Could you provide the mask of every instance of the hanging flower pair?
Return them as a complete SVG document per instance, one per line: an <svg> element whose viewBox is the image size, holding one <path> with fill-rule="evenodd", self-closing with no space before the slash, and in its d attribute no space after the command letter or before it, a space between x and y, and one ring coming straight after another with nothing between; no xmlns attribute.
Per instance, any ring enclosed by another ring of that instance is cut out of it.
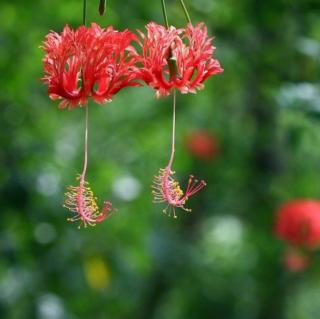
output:
<svg viewBox="0 0 320 319"><path fill-rule="evenodd" d="M80 106L85 108L85 146L83 170L78 178L79 182L78 186L68 186L65 198L65 205L74 215L69 221L80 221L80 226L94 225L111 216L114 211L109 201L105 201L102 210L99 209L92 191L86 179L88 148L88 102L90 98L99 104L110 102L115 94L127 86L141 86L143 82L156 90L156 97L166 96L173 92L173 129L171 155L168 163L154 179L153 188L154 201L168 204L164 212L176 217L175 206L190 212L190 210L184 206L189 197L199 191L206 185L204 181L199 182L190 175L186 191L182 191L178 182L173 179L174 172L172 168L175 148L175 123L176 89L184 94L193 93L204 87L203 83L208 77L222 72L219 62L212 57L215 49L212 45L212 38L208 38L206 26L202 23L194 27L190 22L185 29L177 29L173 26L167 27L151 22L146 27L146 34L139 30L137 35L128 30L122 32L115 30L111 26L105 29L94 23L89 27L81 26L73 31L69 26L65 26L61 34L52 31L47 35L43 44L45 55L43 60L45 76L41 79L48 85L48 96L53 100L60 100L59 107L71 109Z"/></svg>
<svg viewBox="0 0 320 319"><path fill-rule="evenodd" d="M157 97L169 95L174 88L184 94L205 88L203 82L209 77L223 71L217 59L213 59L214 48L211 43L213 38L208 38L206 26L202 23L194 27L189 23L185 29L167 28L151 21L146 27L147 35L138 30L141 40L135 34L128 30L122 32L114 30L112 26L105 29L94 23L89 27L81 26L73 31L69 26L65 26L61 34L52 31L47 35L43 45L45 56L43 60L45 76L41 79L48 85L48 96L53 100L61 100L59 107L71 109L78 106L86 106L90 97L99 105L111 101L113 96L123 88L129 86L139 86L138 80L142 80L148 85L156 90ZM135 42L141 47L141 54L137 53L133 45Z"/></svg>

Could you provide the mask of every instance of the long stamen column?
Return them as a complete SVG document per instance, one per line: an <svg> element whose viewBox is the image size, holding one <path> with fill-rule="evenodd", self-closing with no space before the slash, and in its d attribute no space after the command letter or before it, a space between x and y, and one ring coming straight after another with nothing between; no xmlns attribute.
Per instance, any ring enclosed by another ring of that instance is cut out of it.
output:
<svg viewBox="0 0 320 319"><path fill-rule="evenodd" d="M172 169L172 165L173 163L175 150L176 112L176 92L174 89L173 94L173 108L172 131L172 137L171 152L169 161L166 167L159 170L159 174L154 177L152 188L152 193L154 197L154 203L166 203L167 207L163 211L164 213L177 218L175 208L181 208L187 212L191 212L191 209L189 209L184 206L189 197L200 191L200 190L206 186L206 184L203 180L199 181L194 179L194 178L191 174L188 181L187 189L184 193L180 187L179 182L174 179L173 176L175 173Z"/></svg>
<svg viewBox="0 0 320 319"><path fill-rule="evenodd" d="M86 174L88 159L88 104L85 107L85 126L84 149L84 158L83 169L82 174L78 176L79 184L78 186L68 186L65 194L65 198L64 207L70 210L73 214L75 215L68 219L68 221L73 222L80 221L79 228L83 225L85 227L89 226L93 226L98 223L111 216L114 210L111 207L111 202L107 201L104 202L101 212L96 202L96 198L93 193L88 182L86 180Z"/></svg>

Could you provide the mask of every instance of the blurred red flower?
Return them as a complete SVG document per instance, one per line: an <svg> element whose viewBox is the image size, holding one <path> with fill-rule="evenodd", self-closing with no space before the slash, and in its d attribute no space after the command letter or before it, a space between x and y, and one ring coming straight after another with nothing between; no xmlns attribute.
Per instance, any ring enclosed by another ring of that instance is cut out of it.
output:
<svg viewBox="0 0 320 319"><path fill-rule="evenodd" d="M73 108L79 105L86 105L90 96L98 103L104 103L110 101L113 95L126 86L138 85L133 80L136 74L134 65L136 53L134 49L131 45L131 41L136 38L134 34L127 30L121 32L114 30L111 26L106 29L101 28L98 24L92 23L91 27L80 26L77 30L72 30L67 24L60 35L52 30L46 37L42 47L46 54L43 61L45 75L42 79L48 86L48 91L49 97L53 100L61 99L60 108L68 107Z"/></svg>
<svg viewBox="0 0 320 319"><path fill-rule="evenodd" d="M320 201L316 200L294 200L284 204L277 212L275 227L275 232L278 237L293 245L310 248L314 248L320 246Z"/></svg>
<svg viewBox="0 0 320 319"><path fill-rule="evenodd" d="M310 264L311 261L309 256L303 254L295 249L290 249L284 253L283 263L286 269L292 272L301 272L307 269Z"/></svg>
<svg viewBox="0 0 320 319"><path fill-rule="evenodd" d="M210 160L214 158L219 151L219 146L215 136L211 133L205 130L198 130L200 131L195 131L187 134L185 138L185 146L188 152L195 157L204 160Z"/></svg>
<svg viewBox="0 0 320 319"><path fill-rule="evenodd" d="M207 29L203 22L195 26L188 24L185 29L177 29L174 27L167 28L154 22L151 22L146 25L147 33L145 36L142 32L139 32L142 39L139 43L143 50L139 60L141 64L140 73L140 78L146 82L146 84L154 88L158 97L169 95L171 89L175 88L184 93L196 93L196 90L204 87L203 83L209 76L223 72L219 62L212 57L215 50L211 43L213 38L208 38Z"/></svg>

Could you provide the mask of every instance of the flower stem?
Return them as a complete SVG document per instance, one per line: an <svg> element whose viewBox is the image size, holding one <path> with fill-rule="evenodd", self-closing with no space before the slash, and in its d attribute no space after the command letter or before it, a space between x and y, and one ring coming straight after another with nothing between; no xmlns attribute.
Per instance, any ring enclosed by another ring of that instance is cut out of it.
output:
<svg viewBox="0 0 320 319"><path fill-rule="evenodd" d="M86 172L87 166L88 148L88 109L89 109L88 105L85 105L85 128L84 145L84 159L83 170L81 176L81 180L84 181L85 179Z"/></svg>
<svg viewBox="0 0 320 319"><path fill-rule="evenodd" d="M190 24L192 23L190 17L190 16L183 0L179 0L182 8L184 12L185 16L187 20Z"/></svg>
<svg viewBox="0 0 320 319"><path fill-rule="evenodd" d="M169 28L168 15L167 17L166 7L165 0L161 0L162 8L163 16L165 23L166 27Z"/></svg>
<svg viewBox="0 0 320 319"><path fill-rule="evenodd" d="M106 0L100 0L99 5L99 13L101 16L105 13L106 5Z"/></svg>
<svg viewBox="0 0 320 319"><path fill-rule="evenodd" d="M175 150L175 133L176 127L175 129L176 119L176 91L174 88L173 93L173 110L172 127L172 143L170 159L168 165L171 171L171 167L173 162Z"/></svg>
<svg viewBox="0 0 320 319"><path fill-rule="evenodd" d="M87 1L85 0L83 0L83 25L86 26L86 17L87 5Z"/></svg>
<svg viewBox="0 0 320 319"><path fill-rule="evenodd" d="M88 106L87 104L83 107L85 107L85 128L84 147L84 159L83 170L81 176L81 181L83 182L85 179L86 172L87 166L88 148ZM85 0L83 0L83 23L84 27L86 25L87 1Z"/></svg>

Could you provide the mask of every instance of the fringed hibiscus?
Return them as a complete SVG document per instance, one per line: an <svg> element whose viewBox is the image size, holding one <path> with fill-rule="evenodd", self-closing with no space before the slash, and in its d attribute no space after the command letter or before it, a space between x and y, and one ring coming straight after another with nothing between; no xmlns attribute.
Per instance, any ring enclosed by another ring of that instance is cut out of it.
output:
<svg viewBox="0 0 320 319"><path fill-rule="evenodd" d="M223 72L219 62L212 57L215 49L212 45L212 38L208 38L207 29L203 22L195 26L189 23L185 29L177 29L172 26L168 28L150 21L146 27L147 31L146 35L139 31L142 40L138 42L142 48L142 52L139 59L141 65L139 77L148 85L155 89L157 96L165 96L170 94L170 90L176 88L182 93L196 93L196 91L204 87L203 82L210 76Z"/></svg>
<svg viewBox="0 0 320 319"><path fill-rule="evenodd" d="M287 203L282 206L277 213L275 227L275 232L278 237L286 241L291 245L306 248L313 248L320 247L320 201L316 200L295 200Z"/></svg>
<svg viewBox="0 0 320 319"><path fill-rule="evenodd" d="M61 34L52 31L47 35L43 45L43 49L46 53L43 60L45 75L42 79L48 86L49 97L54 100L62 100L59 106L61 108L69 107L71 109L79 105L86 105L90 96L96 102L100 104L110 101L113 95L126 86L132 86L139 85L134 81L136 72L135 62L136 54L134 49L131 44L136 37L133 33L127 30L121 32L114 30L111 26L106 29L101 28L98 24L92 23L91 27L81 26L77 30L72 30L69 26L65 26Z"/></svg>
<svg viewBox="0 0 320 319"><path fill-rule="evenodd" d="M172 167L175 149L175 119L176 97L176 89L183 93L196 93L196 91L204 87L203 82L212 75L223 72L218 61L213 58L213 54L215 49L211 43L213 38L208 38L207 29L203 22L194 27L190 22L185 29L177 29L172 26L167 28L151 21L146 27L147 31L146 35L139 31L141 39L138 42L142 49L142 53L138 56L139 69L138 78L142 80L148 85L155 89L157 97L169 95L172 90L174 95L173 102L173 121L172 146L170 159L166 167L160 170L158 175L155 178L152 186L153 190L154 202L159 203L166 203L167 207L163 211L176 218L175 207L181 208L187 211L191 210L184 207L189 197L201 190L207 184L202 180L199 182L190 176L187 188L185 192L182 191L178 182L174 180Z"/></svg>
<svg viewBox="0 0 320 319"><path fill-rule="evenodd" d="M86 180L86 176L88 149L88 99L91 98L96 102L100 104L110 101L115 93L125 87L139 85L134 81L137 73L135 65L137 54L131 44L136 37L133 33L127 30L121 32L114 30L111 26L105 29L93 23L91 27L81 26L74 31L66 25L61 35L52 31L47 35L42 47L46 53L43 60L45 75L42 79L48 86L49 97L53 100L61 100L59 107L72 109L78 106L85 106L85 151L83 171L79 178L79 184L75 186L68 186L65 196L64 206L72 212L73 216L67 220L72 222L79 221L81 226L93 226L111 216L114 211L111 207L111 201L104 201L101 211L96 202L96 198Z"/></svg>
<svg viewBox="0 0 320 319"><path fill-rule="evenodd" d="M138 56L137 60L139 67L139 71L137 77L156 90L156 97L167 96L173 91L173 112L172 145L170 158L168 163L165 168L160 169L159 173L155 178L152 186L153 190L154 202L168 204L163 212L176 218L175 208L181 208L187 212L191 209L185 208L185 204L189 197L201 190L206 184L203 180L199 181L190 176L187 188L185 192L182 191L178 183L173 177L174 172L172 168L175 149L175 123L176 91L178 90L182 93L196 93L196 91L204 87L203 82L210 76L223 72L218 61L213 58L213 54L215 49L212 45L212 38L208 37L206 26L202 22L194 27L190 22L185 29L177 29L172 26L167 28L151 21L146 27L147 31L146 35L139 31L140 37L141 38L138 42L142 49L142 53Z"/></svg>

